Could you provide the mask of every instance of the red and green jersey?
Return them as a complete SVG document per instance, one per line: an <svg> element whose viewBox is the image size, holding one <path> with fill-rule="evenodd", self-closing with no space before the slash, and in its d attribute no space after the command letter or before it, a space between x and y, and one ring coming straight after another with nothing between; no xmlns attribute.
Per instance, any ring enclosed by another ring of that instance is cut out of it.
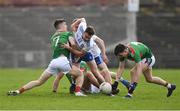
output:
<svg viewBox="0 0 180 111"><path fill-rule="evenodd" d="M70 36L72 36L72 33L68 32L58 32L54 34L51 38L51 47L53 51L53 59L59 57L61 55L65 55L63 56L69 57L70 51L59 46L62 44L66 44L68 41Z"/></svg>
<svg viewBox="0 0 180 111"><path fill-rule="evenodd" d="M128 44L128 48L129 52L128 56L126 58L122 57L121 56L120 61L125 61L123 60L128 59L136 62L137 63L141 61L142 59L147 58L151 58L152 57L152 53L150 49L151 48L149 48L145 45L143 43L137 42L130 42L130 44Z"/></svg>
<svg viewBox="0 0 180 111"><path fill-rule="evenodd" d="M87 66L86 62L82 61L80 63L80 69L82 72L86 72L88 70L88 66Z"/></svg>

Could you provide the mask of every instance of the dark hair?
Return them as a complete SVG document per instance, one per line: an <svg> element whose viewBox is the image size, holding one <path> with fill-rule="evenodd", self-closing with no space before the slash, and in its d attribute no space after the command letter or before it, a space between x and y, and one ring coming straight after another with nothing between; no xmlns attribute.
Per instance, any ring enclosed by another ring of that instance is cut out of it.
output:
<svg viewBox="0 0 180 111"><path fill-rule="evenodd" d="M127 47L126 46L122 44L118 44L118 46L117 44L114 50L114 53L117 57L118 54L123 52Z"/></svg>
<svg viewBox="0 0 180 111"><path fill-rule="evenodd" d="M54 27L57 29L59 24L64 23L62 22L66 22L65 19L56 19L54 23Z"/></svg>
<svg viewBox="0 0 180 111"><path fill-rule="evenodd" d="M76 22L78 19L79 18L74 18L76 19L73 19L72 23Z"/></svg>
<svg viewBox="0 0 180 111"><path fill-rule="evenodd" d="M87 33L91 36L95 34L95 31L93 27L92 26L88 26L85 31Z"/></svg>

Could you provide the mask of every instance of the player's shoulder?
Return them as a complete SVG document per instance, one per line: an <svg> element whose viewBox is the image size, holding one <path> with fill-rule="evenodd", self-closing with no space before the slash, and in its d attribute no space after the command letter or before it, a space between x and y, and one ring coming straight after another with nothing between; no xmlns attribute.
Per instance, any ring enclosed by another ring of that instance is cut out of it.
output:
<svg viewBox="0 0 180 111"><path fill-rule="evenodd" d="M98 36L94 34L92 37L93 40L95 40L99 37Z"/></svg>

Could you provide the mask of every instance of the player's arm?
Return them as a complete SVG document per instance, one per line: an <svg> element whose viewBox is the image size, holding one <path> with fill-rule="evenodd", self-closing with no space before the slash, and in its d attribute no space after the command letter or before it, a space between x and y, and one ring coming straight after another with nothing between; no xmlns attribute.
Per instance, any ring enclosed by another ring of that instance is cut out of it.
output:
<svg viewBox="0 0 180 111"><path fill-rule="evenodd" d="M134 75L136 75L134 79L134 82L138 82L140 74L141 74L142 70L141 61L140 63L141 59L140 54L138 53L136 54L135 54L134 58L135 64Z"/></svg>
<svg viewBox="0 0 180 111"><path fill-rule="evenodd" d="M70 52L78 56L79 57L85 56L84 55L86 52L84 50L80 50L80 51L70 46L68 42L67 44L64 44L60 46L62 47L69 50Z"/></svg>
<svg viewBox="0 0 180 111"><path fill-rule="evenodd" d="M77 48L77 45L75 41L74 37L70 36L69 39L70 46L73 48Z"/></svg>
<svg viewBox="0 0 180 111"><path fill-rule="evenodd" d="M125 61L121 61L120 63L119 61L119 66L117 71L116 80L117 81L121 78L125 68Z"/></svg>
<svg viewBox="0 0 180 111"><path fill-rule="evenodd" d="M78 19L73 23L71 25L72 32L73 30L75 33L76 29L76 26L82 25L84 27L86 25L86 21L85 18L80 18Z"/></svg>
<svg viewBox="0 0 180 111"><path fill-rule="evenodd" d="M103 60L105 63L109 63L107 62L109 61L106 54L105 44L103 40L97 36L95 37L94 38L95 43L96 42L100 49L102 54Z"/></svg>

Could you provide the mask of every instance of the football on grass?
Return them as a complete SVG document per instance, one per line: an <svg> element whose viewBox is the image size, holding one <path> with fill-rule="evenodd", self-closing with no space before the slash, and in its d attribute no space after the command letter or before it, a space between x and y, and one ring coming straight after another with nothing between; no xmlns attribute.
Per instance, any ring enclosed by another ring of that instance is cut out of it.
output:
<svg viewBox="0 0 180 111"><path fill-rule="evenodd" d="M101 92L105 94L110 94L112 90L111 84L107 82L103 82L100 86L101 87L99 87Z"/></svg>

